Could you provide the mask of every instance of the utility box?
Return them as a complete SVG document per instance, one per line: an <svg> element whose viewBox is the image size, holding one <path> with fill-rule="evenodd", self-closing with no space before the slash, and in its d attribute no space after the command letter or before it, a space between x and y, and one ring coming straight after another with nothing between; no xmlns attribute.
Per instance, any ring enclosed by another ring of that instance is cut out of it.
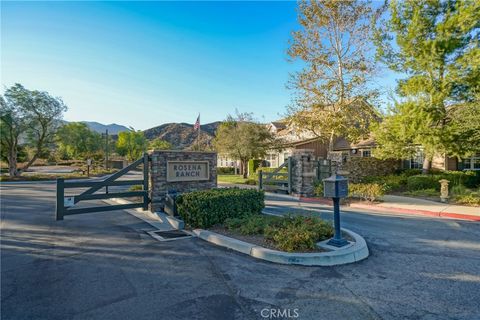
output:
<svg viewBox="0 0 480 320"><path fill-rule="evenodd" d="M328 178L323 179L324 187L324 197L329 198L344 198L348 196L348 179L342 176L334 174Z"/></svg>
<svg viewBox="0 0 480 320"><path fill-rule="evenodd" d="M176 199L180 193L176 192L170 192L166 194L164 210L167 214L173 217L178 215L176 203Z"/></svg>

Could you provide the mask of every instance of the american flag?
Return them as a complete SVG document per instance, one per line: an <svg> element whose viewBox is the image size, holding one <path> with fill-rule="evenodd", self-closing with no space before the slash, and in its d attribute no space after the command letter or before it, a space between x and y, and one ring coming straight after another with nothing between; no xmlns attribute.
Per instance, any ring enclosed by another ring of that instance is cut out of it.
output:
<svg viewBox="0 0 480 320"><path fill-rule="evenodd" d="M199 114L193 128L195 129L193 130L199 130L200 128L200 114Z"/></svg>

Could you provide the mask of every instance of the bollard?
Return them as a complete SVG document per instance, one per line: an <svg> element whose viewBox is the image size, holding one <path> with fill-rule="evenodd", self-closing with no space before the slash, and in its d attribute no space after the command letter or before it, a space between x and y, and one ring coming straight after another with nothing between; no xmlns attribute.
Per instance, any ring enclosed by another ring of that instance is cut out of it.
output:
<svg viewBox="0 0 480 320"><path fill-rule="evenodd" d="M439 180L439 181L441 185L440 195L440 199L442 203L447 203L449 198L449 190L448 188L449 180L443 179Z"/></svg>

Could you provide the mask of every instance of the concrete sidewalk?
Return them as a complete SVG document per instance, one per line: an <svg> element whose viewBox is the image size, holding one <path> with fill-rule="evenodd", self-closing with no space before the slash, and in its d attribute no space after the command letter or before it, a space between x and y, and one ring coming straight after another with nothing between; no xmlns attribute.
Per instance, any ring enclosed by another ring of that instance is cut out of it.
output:
<svg viewBox="0 0 480 320"><path fill-rule="evenodd" d="M349 207L354 208L365 209L377 211L397 213L416 214L440 217L444 217L476 221L480 221L480 207L474 207L448 204L415 198L391 195L385 195L383 198L381 203L372 204L365 202L355 202L350 204ZM303 201L317 201L323 203L331 203L331 200L315 198L302 198Z"/></svg>

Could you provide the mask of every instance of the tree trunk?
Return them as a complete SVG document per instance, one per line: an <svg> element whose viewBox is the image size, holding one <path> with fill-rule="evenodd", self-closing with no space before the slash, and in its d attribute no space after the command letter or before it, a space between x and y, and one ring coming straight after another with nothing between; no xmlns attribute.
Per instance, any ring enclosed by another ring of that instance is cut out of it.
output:
<svg viewBox="0 0 480 320"><path fill-rule="evenodd" d="M432 166L432 157L426 156L424 160L422 170L422 174L428 174Z"/></svg>
<svg viewBox="0 0 480 320"><path fill-rule="evenodd" d="M246 180L248 172L247 167L247 160L241 160L241 169L244 180L245 178Z"/></svg>
<svg viewBox="0 0 480 320"><path fill-rule="evenodd" d="M9 176L11 177L15 177L20 175L18 170L17 169L17 160L16 155L10 155L9 158Z"/></svg>
<svg viewBox="0 0 480 320"><path fill-rule="evenodd" d="M20 173L18 169L17 168L17 150L15 142L11 147L9 151L8 159L9 169L9 176L12 177L16 177L20 175Z"/></svg>
<svg viewBox="0 0 480 320"><path fill-rule="evenodd" d="M334 143L334 139L335 135L334 136L334 131L332 131L329 138L329 142L328 146L327 157L329 159L331 159L330 154L332 152L333 152Z"/></svg>
<svg viewBox="0 0 480 320"><path fill-rule="evenodd" d="M328 152L332 152L333 151L334 141L334 131L332 131L330 135L329 140Z"/></svg>
<svg viewBox="0 0 480 320"><path fill-rule="evenodd" d="M37 151L33 157L29 161L21 170L22 172L25 171L37 160L40 153L40 151Z"/></svg>

